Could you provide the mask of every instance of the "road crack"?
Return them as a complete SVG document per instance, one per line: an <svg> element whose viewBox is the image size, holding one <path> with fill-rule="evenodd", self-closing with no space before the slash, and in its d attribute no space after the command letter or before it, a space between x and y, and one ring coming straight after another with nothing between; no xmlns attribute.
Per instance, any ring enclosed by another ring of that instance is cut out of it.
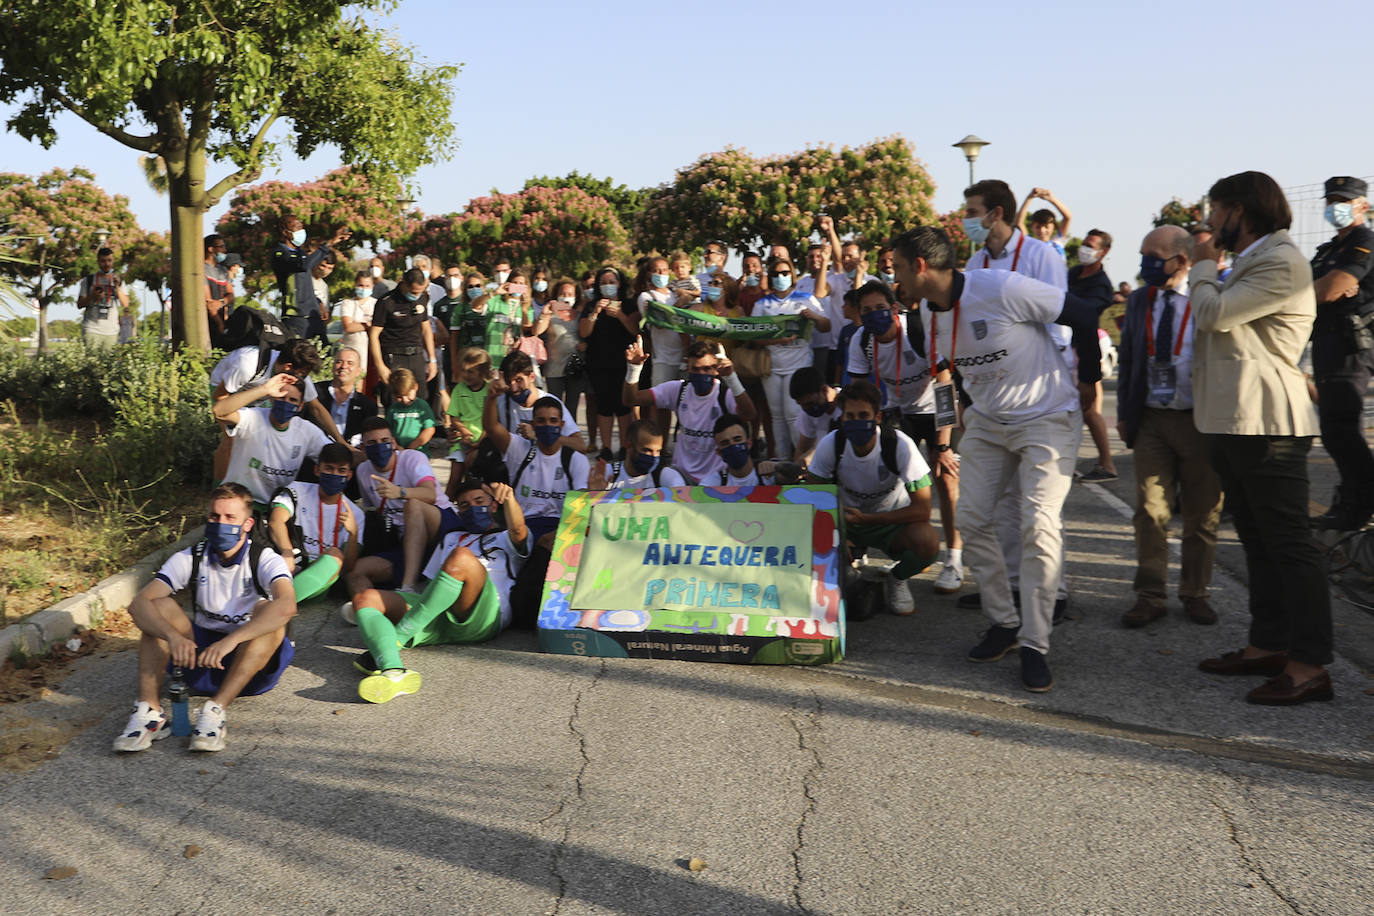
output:
<svg viewBox="0 0 1374 916"><path fill-rule="evenodd" d="M1302 914L1301 910L1289 896L1283 893L1269 877L1262 865L1255 860L1239 835L1234 817L1230 811L1217 799L1211 797L1209 801L1220 813L1226 826L1230 840L1237 850L1238 855L1246 870L1253 874L1274 897L1285 905L1295 914Z"/></svg>
<svg viewBox="0 0 1374 916"><path fill-rule="evenodd" d="M585 775L591 763L587 750L587 737L579 722L584 696L597 686L607 670L606 660L602 659L597 671L590 684L576 693L567 722L568 733L575 741L580 758L578 769L574 775L572 791L563 795L555 809L538 822L542 824L561 816L561 830L553 852L550 870L557 882L557 895L552 905L546 912L547 916L558 916L567 890L568 880L563 871L564 862L571 831L571 808L580 803L583 797Z"/></svg>
<svg viewBox="0 0 1374 916"><path fill-rule="evenodd" d="M804 804L795 824L795 839L791 852L793 871L792 897L794 906L800 913L811 913L802 898L804 880L803 861L808 823L817 806L816 787L822 775L824 766L818 749L813 740L819 730L819 717L824 707L819 696L815 691L811 691L812 708L804 712L796 704L788 715L788 721L796 733L798 750L809 760L801 782Z"/></svg>

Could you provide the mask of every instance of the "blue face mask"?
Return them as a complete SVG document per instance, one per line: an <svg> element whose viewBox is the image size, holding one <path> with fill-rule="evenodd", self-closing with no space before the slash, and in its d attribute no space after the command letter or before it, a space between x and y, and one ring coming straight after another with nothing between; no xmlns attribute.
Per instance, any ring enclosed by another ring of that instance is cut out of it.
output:
<svg viewBox="0 0 1374 916"><path fill-rule="evenodd" d="M359 300L371 297L371 288L355 287L354 290L354 298Z"/></svg>
<svg viewBox="0 0 1374 916"><path fill-rule="evenodd" d="M285 425L300 412L300 406L290 401L277 399L273 400L270 411L271 421L276 425Z"/></svg>
<svg viewBox="0 0 1374 916"><path fill-rule="evenodd" d="M810 416L818 418L827 414L831 411L830 405L824 402L811 402L802 405L803 410Z"/></svg>
<svg viewBox="0 0 1374 916"><path fill-rule="evenodd" d="M760 284L760 277L755 274L750 274L744 278L745 286L756 287Z"/></svg>
<svg viewBox="0 0 1374 916"><path fill-rule="evenodd" d="M216 263L223 263L227 258L227 253L221 252L215 252L214 258Z"/></svg>
<svg viewBox="0 0 1374 916"><path fill-rule="evenodd" d="M784 292L792 286L792 279L790 275L782 276L775 275L770 279L772 289L778 292Z"/></svg>
<svg viewBox="0 0 1374 916"><path fill-rule="evenodd" d="M695 393L699 396L704 396L710 393L716 380L716 376L705 373L689 372L688 377L688 381L691 385Z"/></svg>
<svg viewBox="0 0 1374 916"><path fill-rule="evenodd" d="M1143 281L1149 286L1161 287L1167 285L1171 275L1164 269L1168 261L1157 257L1142 255L1140 273Z"/></svg>
<svg viewBox="0 0 1374 916"><path fill-rule="evenodd" d="M985 242L990 232L990 228L982 225L982 218L963 218L963 227L968 238L976 244L981 244Z"/></svg>
<svg viewBox="0 0 1374 916"><path fill-rule="evenodd" d="M597 291L595 287L589 287L583 290L584 298L589 301L594 301L597 297Z"/></svg>
<svg viewBox="0 0 1374 916"><path fill-rule="evenodd" d="M851 445L858 447L865 445L872 441L876 431L876 421L872 419L865 420L842 420L840 426L841 432Z"/></svg>
<svg viewBox="0 0 1374 916"><path fill-rule="evenodd" d="M669 275L656 273L651 275L650 279L654 287L658 289L662 289L668 286L670 279Z"/></svg>
<svg viewBox="0 0 1374 916"><path fill-rule="evenodd" d="M375 442L364 446L363 451L374 467L379 470L384 470L391 460L394 452L394 442Z"/></svg>
<svg viewBox="0 0 1374 916"><path fill-rule="evenodd" d="M750 447L748 443L735 443L720 449L720 455L729 468L736 469L744 467L750 461Z"/></svg>
<svg viewBox="0 0 1374 916"><path fill-rule="evenodd" d="M407 301L412 302L416 302L419 298L418 294L411 293L403 290L402 292L403 296Z"/></svg>
<svg viewBox="0 0 1374 916"><path fill-rule="evenodd" d="M1325 208L1325 217L1328 222L1339 229L1347 228L1354 223L1353 205L1348 202L1327 204Z"/></svg>
<svg viewBox="0 0 1374 916"><path fill-rule="evenodd" d="M508 396L515 401L522 405L527 403L533 391L529 388L525 388L519 392L509 391Z"/></svg>
<svg viewBox="0 0 1374 916"><path fill-rule="evenodd" d="M291 236L292 242L295 246L301 246L306 240L307 236L306 231L302 228L294 231Z"/></svg>
<svg viewBox="0 0 1374 916"><path fill-rule="evenodd" d="M641 452L636 452L630 458L630 465L636 477L651 473L654 469L658 467L660 459L659 456L651 455Z"/></svg>
<svg viewBox="0 0 1374 916"><path fill-rule="evenodd" d="M208 521L205 526L205 536L208 542L208 546L211 551L222 556L233 550L238 544L243 534L243 526L213 521Z"/></svg>
<svg viewBox="0 0 1374 916"><path fill-rule="evenodd" d="M845 272L846 277L851 280L855 279L857 275L857 268Z"/></svg>
<svg viewBox="0 0 1374 916"><path fill-rule="evenodd" d="M533 427L538 444L544 447L549 447L555 444L562 436L562 431L560 425L536 425Z"/></svg>
<svg viewBox="0 0 1374 916"><path fill-rule="evenodd" d="M715 287L707 286L702 291L703 301L712 302L718 301L721 297L722 291L721 287Z"/></svg>
<svg viewBox="0 0 1374 916"><path fill-rule="evenodd" d="M895 273L885 272L880 272L879 277L886 283L890 285L895 282Z"/></svg>
<svg viewBox="0 0 1374 916"><path fill-rule="evenodd" d="M714 275L720 271L720 265L716 264L707 264L705 270L710 275Z"/></svg>
<svg viewBox="0 0 1374 916"><path fill-rule="evenodd" d="M493 524L493 512L492 507L484 505L473 505L458 511L459 524L463 529L473 532L482 532L491 528Z"/></svg>
<svg viewBox="0 0 1374 916"><path fill-rule="evenodd" d="M865 313L861 319L863 327L875 336L880 337L886 334L895 322L891 311L883 308Z"/></svg>
<svg viewBox="0 0 1374 916"><path fill-rule="evenodd" d="M548 282L543 280L533 281L532 288L535 292L545 292L548 288Z"/></svg>
<svg viewBox="0 0 1374 916"><path fill-rule="evenodd" d="M321 492L326 495L333 496L342 493L346 486L349 479L348 475L325 473L318 474L318 484Z"/></svg>
<svg viewBox="0 0 1374 916"><path fill-rule="evenodd" d="M599 288L601 298L611 300L616 300L619 293L619 286L616 284L601 284Z"/></svg>
<svg viewBox="0 0 1374 916"><path fill-rule="evenodd" d="M484 294L484 289L479 286L473 286L466 289L466 295L469 300L475 300Z"/></svg>

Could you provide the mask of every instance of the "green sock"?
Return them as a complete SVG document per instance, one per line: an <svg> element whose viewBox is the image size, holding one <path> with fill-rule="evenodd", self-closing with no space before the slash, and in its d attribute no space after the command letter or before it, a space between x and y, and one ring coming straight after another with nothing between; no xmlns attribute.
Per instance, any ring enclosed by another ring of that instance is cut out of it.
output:
<svg viewBox="0 0 1374 916"><path fill-rule="evenodd" d="M338 578L342 563L338 558L327 554L323 554L292 578L298 602L307 600L325 592Z"/></svg>
<svg viewBox="0 0 1374 916"><path fill-rule="evenodd" d="M905 579L917 575L931 564L937 557L938 553L925 558L919 558L910 551L903 551L894 558L898 561L891 571L892 576L897 579Z"/></svg>
<svg viewBox="0 0 1374 916"><path fill-rule="evenodd" d="M431 581L417 602L413 604L396 628L402 640L424 630L437 618L456 604L464 586L462 581L454 578L441 570L439 575Z"/></svg>
<svg viewBox="0 0 1374 916"><path fill-rule="evenodd" d="M356 608L356 621L365 643L380 670L387 670L403 668L399 650L400 646L396 628L381 610L370 607Z"/></svg>

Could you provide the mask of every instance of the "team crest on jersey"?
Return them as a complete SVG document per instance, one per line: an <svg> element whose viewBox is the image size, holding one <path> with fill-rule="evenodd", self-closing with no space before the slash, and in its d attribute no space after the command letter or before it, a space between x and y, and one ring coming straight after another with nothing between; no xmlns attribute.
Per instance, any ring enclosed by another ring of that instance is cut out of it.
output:
<svg viewBox="0 0 1374 916"><path fill-rule="evenodd" d="M422 314L425 308L423 304L417 302L414 306L412 310L414 314Z"/></svg>
<svg viewBox="0 0 1374 916"><path fill-rule="evenodd" d="M986 338L987 334L987 325L986 320L971 320L971 325L977 340L982 340Z"/></svg>
<svg viewBox="0 0 1374 916"><path fill-rule="evenodd" d="M297 459L300 455L303 446L297 445L292 448L291 460Z"/></svg>

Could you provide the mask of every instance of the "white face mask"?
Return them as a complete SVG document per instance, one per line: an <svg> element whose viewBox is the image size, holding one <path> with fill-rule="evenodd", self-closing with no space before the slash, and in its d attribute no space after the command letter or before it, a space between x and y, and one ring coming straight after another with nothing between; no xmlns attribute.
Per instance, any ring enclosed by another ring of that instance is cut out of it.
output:
<svg viewBox="0 0 1374 916"><path fill-rule="evenodd" d="M383 268L379 266L372 266L370 269L371 273L374 278L381 278L383 274Z"/></svg>
<svg viewBox="0 0 1374 916"><path fill-rule="evenodd" d="M1086 266L1094 264L1100 259L1102 252L1097 249L1090 248L1085 245L1079 248L1078 253L1078 259L1081 264Z"/></svg>
<svg viewBox="0 0 1374 916"><path fill-rule="evenodd" d="M450 275L445 278L445 287L450 293L458 291L462 285L462 278L458 276L454 276Z"/></svg>
<svg viewBox="0 0 1374 916"><path fill-rule="evenodd" d="M498 285L506 282L510 275L510 271L497 271L495 274L496 281Z"/></svg>
<svg viewBox="0 0 1374 916"><path fill-rule="evenodd" d="M575 305L577 300L575 296L563 296L558 299L565 305L571 307Z"/></svg>

